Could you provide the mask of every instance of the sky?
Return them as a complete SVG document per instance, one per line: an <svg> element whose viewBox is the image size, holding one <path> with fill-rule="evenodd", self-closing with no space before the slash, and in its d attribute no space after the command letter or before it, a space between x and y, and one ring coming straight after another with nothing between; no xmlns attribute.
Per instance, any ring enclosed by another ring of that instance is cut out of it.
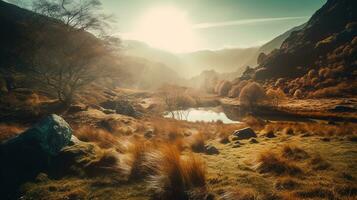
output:
<svg viewBox="0 0 357 200"><path fill-rule="evenodd" d="M248 47L257 46L265 43L293 27L305 23L312 15L317 10L327 1L325 0L129 0L102 0L104 10L113 14L116 21L115 30L118 35L125 39L141 40L155 47L178 52L199 50L200 49L218 49L234 47ZM166 10L169 13L155 16L155 12L160 13ZM182 20L174 15L183 15ZM151 38L146 36L151 34L156 35ZM188 25L190 25L190 30L186 30Z"/></svg>
<svg viewBox="0 0 357 200"><path fill-rule="evenodd" d="M173 52L187 52L206 49L241 48L252 47L261 45L273 39L277 36L294 27L305 23L313 14L317 10L327 1L325 0L101 0L103 7L102 11L108 14L112 14L115 21L112 25L112 35L117 36L124 40L138 40L146 43L153 47ZM28 2L32 0L13 0L12 1Z"/></svg>

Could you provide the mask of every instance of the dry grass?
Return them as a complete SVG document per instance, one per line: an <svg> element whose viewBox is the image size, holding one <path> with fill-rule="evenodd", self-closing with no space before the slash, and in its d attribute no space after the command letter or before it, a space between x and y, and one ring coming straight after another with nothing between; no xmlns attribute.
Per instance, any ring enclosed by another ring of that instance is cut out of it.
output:
<svg viewBox="0 0 357 200"><path fill-rule="evenodd" d="M230 191L225 192L221 197L220 199L223 200L256 200L258 197L255 191L251 189L241 188L235 188Z"/></svg>
<svg viewBox="0 0 357 200"><path fill-rule="evenodd" d="M265 132L271 131L276 132L280 132L287 135L304 134L309 133L307 134L322 136L345 136L352 135L357 132L357 126L353 123L344 123L342 127L342 125L333 125L318 123L310 123L288 122L280 122L278 123L270 123L265 126L264 129Z"/></svg>
<svg viewBox="0 0 357 200"><path fill-rule="evenodd" d="M250 116L245 117L242 121L247 125L253 129L256 130L260 130L264 128L265 124L266 124L264 120L257 118L253 116L249 115Z"/></svg>
<svg viewBox="0 0 357 200"><path fill-rule="evenodd" d="M148 171L146 167L145 168L145 163L146 155L150 153L151 152L153 148L153 144L144 141L139 139L139 140L132 141L128 146L127 150L126 150L125 154L122 155L121 160L120 167L123 175L124 174L129 180L137 179L145 177L148 173Z"/></svg>
<svg viewBox="0 0 357 200"><path fill-rule="evenodd" d="M203 152L205 149L205 135L204 137L203 133L199 132L197 133L192 135L189 140L190 148L191 148L193 152L198 152L196 153Z"/></svg>
<svg viewBox="0 0 357 200"><path fill-rule="evenodd" d="M115 148L117 151L122 152L123 146L122 148L119 142L119 138L113 135L107 131L102 129L95 128L90 126L83 126L81 127L80 127L74 131L74 135L80 140L86 142L93 142L97 144L102 148Z"/></svg>
<svg viewBox="0 0 357 200"><path fill-rule="evenodd" d="M16 136L21 133L25 130L25 128L21 126L13 124L0 124L0 142L11 138Z"/></svg>
<svg viewBox="0 0 357 200"><path fill-rule="evenodd" d="M279 179L275 182L275 188L278 190L293 190L298 188L301 184L300 182L293 178L287 177Z"/></svg>
<svg viewBox="0 0 357 200"><path fill-rule="evenodd" d="M299 175L303 173L303 170L297 165L293 162L282 157L276 153L271 151L264 151L266 152L261 152L257 160L257 164L254 168L258 170L261 173L272 173L276 175L289 175L294 176Z"/></svg>
<svg viewBox="0 0 357 200"><path fill-rule="evenodd" d="M314 155L312 159L310 161L310 165L311 165L313 170L325 170L330 168L331 166L332 165L325 160L319 155L317 154L318 155Z"/></svg>
<svg viewBox="0 0 357 200"><path fill-rule="evenodd" d="M188 199L188 191L204 187L206 183L206 169L204 163L199 158L194 155L189 156L184 158L180 155L180 151L176 148L172 146L165 145L165 146L160 147L160 149L147 155L147 159L146 166L151 169L152 173L149 178L149 185L150 189L154 192L154 199L170 199L177 200Z"/></svg>
<svg viewBox="0 0 357 200"><path fill-rule="evenodd" d="M285 158L293 160L303 160L309 158L309 154L304 150L301 148L294 145L285 145L282 149L282 156Z"/></svg>

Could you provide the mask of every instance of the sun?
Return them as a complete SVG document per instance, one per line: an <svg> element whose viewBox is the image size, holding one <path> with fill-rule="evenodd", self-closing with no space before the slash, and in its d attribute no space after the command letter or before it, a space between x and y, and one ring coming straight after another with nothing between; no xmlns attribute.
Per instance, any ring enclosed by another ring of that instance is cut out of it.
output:
<svg viewBox="0 0 357 200"><path fill-rule="evenodd" d="M154 47L174 52L192 51L197 44L197 40L193 31L191 23L187 17L186 13L174 7L170 6L163 6L159 7L156 7L149 10L139 18L138 22L135 27L131 35L132 38L145 42Z"/></svg>

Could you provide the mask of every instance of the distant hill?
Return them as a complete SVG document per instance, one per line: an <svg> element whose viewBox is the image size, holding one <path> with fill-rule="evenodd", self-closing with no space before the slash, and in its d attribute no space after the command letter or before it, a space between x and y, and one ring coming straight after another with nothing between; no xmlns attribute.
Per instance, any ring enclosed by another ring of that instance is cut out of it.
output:
<svg viewBox="0 0 357 200"><path fill-rule="evenodd" d="M294 27L291 29L276 37L270 41L266 43L260 47L246 64L247 65L252 67L257 66L257 60L259 56L261 53L268 54L272 52L273 50L278 49L279 49L284 41L289 37L292 32L300 30L306 25L306 23L299 26Z"/></svg>
<svg viewBox="0 0 357 200"><path fill-rule="evenodd" d="M218 72L225 72L240 71L242 72L246 62L250 59L258 49L258 47L252 48L237 48L217 50L205 50L186 53L176 54L161 50L153 48L143 42L130 40L126 40L125 39L122 52L125 54L123 55L140 57L154 62L159 62L169 67L180 75L186 78L190 78L199 75L202 71L209 70L214 70Z"/></svg>
<svg viewBox="0 0 357 200"><path fill-rule="evenodd" d="M208 70L214 70L218 72L223 73L237 71L244 72L245 64L252 58L254 54L258 49L258 47L253 47L251 48L237 48L217 50L205 50L188 53L178 55L181 59L185 66L190 67L193 74L198 74L203 71Z"/></svg>
<svg viewBox="0 0 357 200"><path fill-rule="evenodd" d="M356 67L357 24L357 1L351 0L328 0L326 4L313 15L304 28L298 31L293 32L283 43L280 49L269 54L260 65L255 72L256 79L267 79L277 77L296 77L305 74L308 70L325 66L335 67L333 66L344 65L346 71L350 71Z"/></svg>

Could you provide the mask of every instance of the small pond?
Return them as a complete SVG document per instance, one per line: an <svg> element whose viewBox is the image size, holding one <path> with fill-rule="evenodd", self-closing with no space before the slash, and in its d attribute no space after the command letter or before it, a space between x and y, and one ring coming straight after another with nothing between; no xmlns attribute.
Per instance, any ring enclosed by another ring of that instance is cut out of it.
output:
<svg viewBox="0 0 357 200"><path fill-rule="evenodd" d="M219 120L226 124L233 123L239 123L239 121L231 120L233 119L228 118L225 112L219 107L210 107L206 108L192 108L185 110L181 110L170 112L166 112L164 116L164 117L169 118L173 118L173 114L175 117L175 119L191 121L192 122L202 121L205 122L214 122Z"/></svg>

